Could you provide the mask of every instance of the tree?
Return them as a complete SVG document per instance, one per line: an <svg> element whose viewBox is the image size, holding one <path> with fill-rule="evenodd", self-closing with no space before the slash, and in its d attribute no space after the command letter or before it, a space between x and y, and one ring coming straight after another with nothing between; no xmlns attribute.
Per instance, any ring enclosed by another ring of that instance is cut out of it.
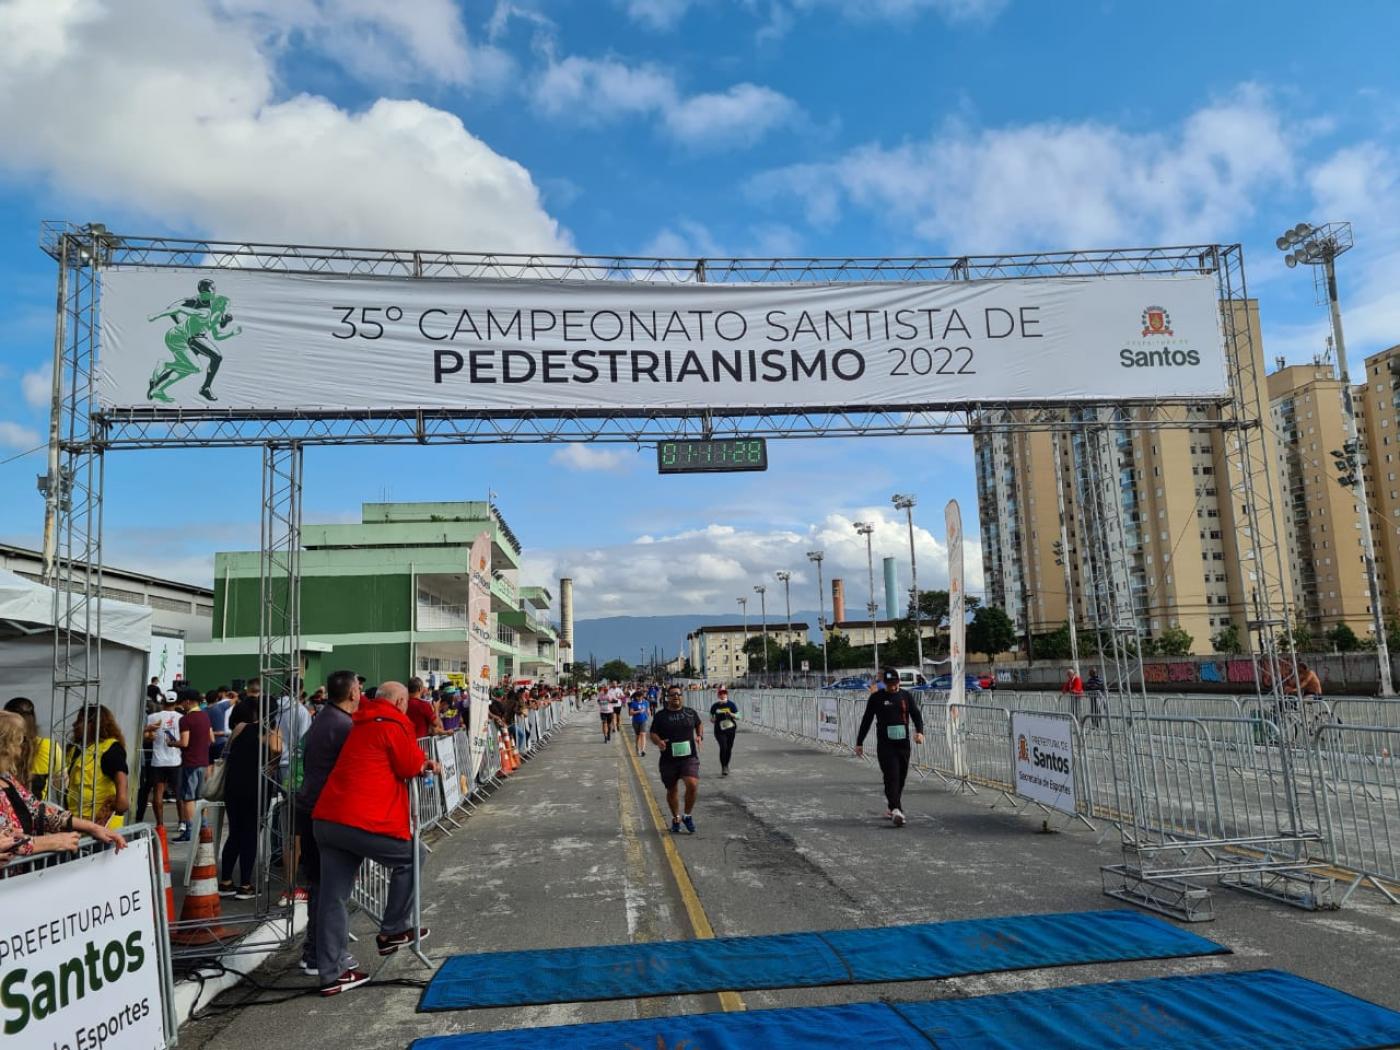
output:
<svg viewBox="0 0 1400 1050"><path fill-rule="evenodd" d="M1178 625L1163 630L1156 638L1154 648L1157 655L1177 657L1190 655L1194 638Z"/></svg>
<svg viewBox="0 0 1400 1050"><path fill-rule="evenodd" d="M1360 640L1352 629L1346 623L1340 623L1328 632L1324 636L1336 652L1343 653L1354 652L1361 648Z"/></svg>
<svg viewBox="0 0 1400 1050"><path fill-rule="evenodd" d="M918 604L920 621L930 623L936 626L940 625L946 620L949 608L950 599L948 590L920 590ZM906 615L912 620L912 610Z"/></svg>
<svg viewBox="0 0 1400 1050"><path fill-rule="evenodd" d="M882 662L891 665L913 665L917 660L918 656L916 631L912 621L902 621L896 625L893 637L882 645L881 650Z"/></svg>
<svg viewBox="0 0 1400 1050"><path fill-rule="evenodd" d="M773 635L760 633L750 637L744 645L744 651L748 659L748 668L751 673L763 672L766 668L770 673L785 672L787 668L786 648L777 642ZM766 638L768 657L766 666L764 660L764 644Z"/></svg>
<svg viewBox="0 0 1400 1050"><path fill-rule="evenodd" d="M1070 639L1069 625L1067 621L1054 631L1032 636L1032 652L1035 659L1060 661L1070 659L1073 655Z"/></svg>
<svg viewBox="0 0 1400 1050"><path fill-rule="evenodd" d="M1284 651L1301 653L1314 651L1315 637L1300 612L1296 617L1294 625L1285 634L1282 645ZM1390 634L1395 628L1395 622L1391 621L1387 628L1388 638L1395 636L1400 641L1400 636Z"/></svg>
<svg viewBox="0 0 1400 1050"><path fill-rule="evenodd" d="M992 606L983 606L976 609L966 631L966 646L968 651L983 653L994 660L996 655L1009 650L1015 645L1016 636L1012 620L1002 609Z"/></svg>
<svg viewBox="0 0 1400 1050"><path fill-rule="evenodd" d="M622 659L614 659L605 663L598 671L598 680L625 681L630 679L633 675L633 668Z"/></svg>
<svg viewBox="0 0 1400 1050"><path fill-rule="evenodd" d="M1236 655L1243 652L1243 644L1239 629L1237 625L1230 623L1211 638L1211 644L1215 653L1227 655Z"/></svg>

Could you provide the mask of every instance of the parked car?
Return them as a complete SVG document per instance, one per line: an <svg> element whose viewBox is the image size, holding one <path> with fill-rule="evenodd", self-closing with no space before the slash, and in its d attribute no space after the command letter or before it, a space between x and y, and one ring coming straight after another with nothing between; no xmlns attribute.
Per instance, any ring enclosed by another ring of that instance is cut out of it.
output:
<svg viewBox="0 0 1400 1050"><path fill-rule="evenodd" d="M935 678L931 684L931 689L939 691L949 691L952 687L952 676L948 673ZM965 693L982 692L983 688L977 676L970 674L965 674Z"/></svg>
<svg viewBox="0 0 1400 1050"><path fill-rule="evenodd" d="M852 691L869 691L870 680L866 677L857 675L843 677L833 682L828 688L833 690Z"/></svg>
<svg viewBox="0 0 1400 1050"><path fill-rule="evenodd" d="M980 687L984 690L994 690L996 687L996 681L994 675L987 673L979 676L978 680Z"/></svg>

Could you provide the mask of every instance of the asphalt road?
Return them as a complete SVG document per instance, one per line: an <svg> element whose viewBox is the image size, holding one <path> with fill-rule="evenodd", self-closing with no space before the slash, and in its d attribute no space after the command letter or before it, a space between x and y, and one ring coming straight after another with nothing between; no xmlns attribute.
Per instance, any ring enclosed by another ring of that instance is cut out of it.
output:
<svg viewBox="0 0 1400 1050"><path fill-rule="evenodd" d="M883 818L878 772L873 765L750 730L739 735L731 776L720 780L713 748L704 751L697 834L672 838L709 924L721 936L894 924L983 916L1119 907L1101 894L1098 866L1119 859L1114 843L1080 827L1045 835L1039 818L1014 812L989 794L955 796L935 782L913 779L905 798L910 826L896 831ZM652 819L647 793L665 805L652 753L636 768L619 739L604 745L591 715L583 712L453 835L438 842L426 870L425 919L433 931L427 946L435 959L464 952L690 938L691 921ZM1400 909L1361 889L1341 912L1307 913L1226 890L1217 890L1216 921L1192 929L1233 949L1233 956L1059 968L893 985L744 992L747 1008L870 1000L941 998L1222 969L1282 968L1400 1009ZM271 1038L294 1047L404 1046L420 1035L707 1011L722 1008L718 995L705 995L452 1013L416 1014L417 989L373 983L332 1000L301 996L272 1005L240 1005L250 991L236 989L181 1031L182 1047L239 1050ZM369 967L378 979L424 980L430 972L404 953ZM258 978L282 989L310 988L314 982L290 968L297 956L291 950ZM355 927L366 949L374 930L361 919Z"/></svg>

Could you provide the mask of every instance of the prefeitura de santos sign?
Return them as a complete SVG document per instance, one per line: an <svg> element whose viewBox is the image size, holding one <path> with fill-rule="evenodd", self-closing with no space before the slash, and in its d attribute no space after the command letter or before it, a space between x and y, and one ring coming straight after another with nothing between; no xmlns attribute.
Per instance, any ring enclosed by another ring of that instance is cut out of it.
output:
<svg viewBox="0 0 1400 1050"><path fill-rule="evenodd" d="M926 283L736 284L373 278L195 269L109 269L102 274L99 398L104 407L228 408L243 411L410 409L516 411L748 409L770 411L808 407L880 407L1028 400L1109 400L1216 397L1228 390L1216 282L1212 276L1079 278Z"/></svg>

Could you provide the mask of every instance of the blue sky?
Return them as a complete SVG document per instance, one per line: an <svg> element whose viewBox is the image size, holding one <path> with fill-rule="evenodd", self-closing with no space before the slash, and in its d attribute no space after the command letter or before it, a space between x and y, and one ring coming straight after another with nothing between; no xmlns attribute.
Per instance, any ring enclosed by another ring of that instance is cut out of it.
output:
<svg viewBox="0 0 1400 1050"><path fill-rule="evenodd" d="M1271 241L1298 220L1352 219L1358 246L1343 262L1343 291L1352 361L1400 340L1399 75L1392 57L1400 15L1392 3L1038 3L989 0L463 0L0 0L0 459L31 449L43 436L54 270L36 246L39 219L99 220L122 232L375 245L696 255L904 255L1210 241L1244 243L1251 292L1261 299L1266 354L1302 361L1321 347L1325 321L1306 273L1285 271ZM767 475L655 478L651 451L623 447L313 450L308 455L306 518L347 520L364 500L477 498L494 488L540 579L569 571L579 580L579 614L737 611L734 599L782 567L810 588L804 550L823 545L832 570L863 579L864 551L849 522L875 519L877 552L907 557L907 540L887 501L894 490L920 497L919 565L928 584L947 578L939 507L956 497L976 534L970 447L965 439L775 443ZM251 451L126 453L108 458L106 520L109 561L207 583L213 550L253 545L257 537L258 457ZM4 463L0 537L35 545L41 521L37 453Z"/></svg>

